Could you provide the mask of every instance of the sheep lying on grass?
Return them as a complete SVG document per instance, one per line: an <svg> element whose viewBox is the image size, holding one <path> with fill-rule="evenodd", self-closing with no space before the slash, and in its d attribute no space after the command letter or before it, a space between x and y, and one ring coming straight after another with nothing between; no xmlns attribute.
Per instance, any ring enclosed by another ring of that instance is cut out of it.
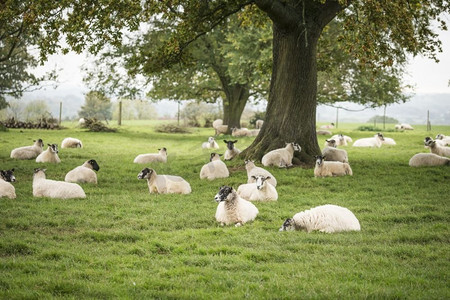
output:
<svg viewBox="0 0 450 300"><path fill-rule="evenodd" d="M436 143L437 142L428 137L425 138L425 142L424 144L430 148L431 153L433 153L440 156L445 156L450 157L450 147L441 146Z"/></svg>
<svg viewBox="0 0 450 300"><path fill-rule="evenodd" d="M251 201L276 201L278 198L278 194L274 186L267 181L272 178L269 176L260 175L256 176L251 176L256 183L251 183L243 184L238 187L237 193L244 199Z"/></svg>
<svg viewBox="0 0 450 300"><path fill-rule="evenodd" d="M211 180L218 178L224 178L229 177L229 172L227 167L225 163L220 160L220 154L215 153L211 153L210 160L210 162L206 164L201 168L200 175L200 179L206 179L204 178Z"/></svg>
<svg viewBox="0 0 450 300"><path fill-rule="evenodd" d="M150 193L165 194L170 193L187 194L191 193L191 188L189 183L179 176L167 175L157 175L154 169L145 168L137 175L138 179L147 179L148 187Z"/></svg>
<svg viewBox="0 0 450 300"><path fill-rule="evenodd" d="M69 137L64 139L63 140L61 144L61 148L81 148L83 147L82 142L78 139Z"/></svg>
<svg viewBox="0 0 450 300"><path fill-rule="evenodd" d="M450 165L450 159L445 157L440 156L433 153L420 153L416 154L410 159L409 164L412 167L433 166L437 166Z"/></svg>
<svg viewBox="0 0 450 300"><path fill-rule="evenodd" d="M18 148L12 150L10 156L11 158L27 160L25 159L33 159L37 157L41 152L42 154L44 144L42 139L32 141L35 143L31 146L27 146Z"/></svg>
<svg viewBox="0 0 450 300"><path fill-rule="evenodd" d="M0 198L2 197L6 197L11 199L15 199L16 197L15 189L13 185L9 182L15 182L14 169L10 169L12 170L0 170Z"/></svg>
<svg viewBox="0 0 450 300"><path fill-rule="evenodd" d="M332 132L327 130L319 130L315 132L317 133L315 134L320 135L332 135Z"/></svg>
<svg viewBox="0 0 450 300"><path fill-rule="evenodd" d="M401 124L400 125L400 129L405 130L414 130L414 128L409 124L403 123Z"/></svg>
<svg viewBox="0 0 450 300"><path fill-rule="evenodd" d="M286 147L273 150L269 152L263 156L261 161L264 166L269 166L288 167L292 166L292 160L294 155L294 151L301 152L301 147L296 143L286 143Z"/></svg>
<svg viewBox="0 0 450 300"><path fill-rule="evenodd" d="M146 163L152 163L156 162L167 163L167 150L164 146L163 148L159 149L159 153L155 153L141 154L137 156L134 160L134 163L138 163L142 164Z"/></svg>
<svg viewBox="0 0 450 300"><path fill-rule="evenodd" d="M254 176L262 175L263 176L269 177L271 178L267 180L272 186L276 187L277 185L277 181L275 177L268 171L262 168L255 165L253 161L246 160L245 162L245 166L247 173L248 179L247 183L255 183Z"/></svg>
<svg viewBox="0 0 450 300"><path fill-rule="evenodd" d="M302 230L308 232L317 230L326 233L333 233L345 231L360 231L360 223L356 217L349 209L335 205L327 204L329 205L318 206L314 208L300 212L294 215L293 218L288 218L282 225L279 231L285 231Z"/></svg>
<svg viewBox="0 0 450 300"><path fill-rule="evenodd" d="M338 135L334 135L329 139L334 139L336 140L337 146L345 146L349 144L347 143L352 143L353 141L351 137L341 134L336 134Z"/></svg>
<svg viewBox="0 0 450 300"><path fill-rule="evenodd" d="M353 175L352 170L349 164L336 161L324 161L325 157L321 156L314 156L316 160L316 163L314 171L314 176L317 177L341 176L349 175Z"/></svg>
<svg viewBox="0 0 450 300"><path fill-rule="evenodd" d="M237 227L255 219L259 212L255 205L248 201L241 198L232 187L226 186L221 186L218 192L215 196L215 201L219 203L216 212L215 217L217 221L221 223L221 225L228 225L233 224Z"/></svg>
<svg viewBox="0 0 450 300"><path fill-rule="evenodd" d="M66 199L73 198L85 198L86 196L84 191L78 184L74 183L70 183L62 181L48 180L45 174L46 169L38 168L34 170L33 181L33 197L45 197Z"/></svg>
<svg viewBox="0 0 450 300"><path fill-rule="evenodd" d="M334 127L334 123L329 123L331 124L325 125L320 126L320 129L333 129Z"/></svg>
<svg viewBox="0 0 450 300"><path fill-rule="evenodd" d="M227 149L224 155L224 160L231 160L238 155L241 151L237 148L235 148L234 144L238 142L237 140L231 141L224 140L224 141L227 145Z"/></svg>
<svg viewBox="0 0 450 300"><path fill-rule="evenodd" d="M205 149L219 149L219 146L213 137L209 137L208 140L208 142L205 142L202 144L202 148Z"/></svg>
<svg viewBox="0 0 450 300"><path fill-rule="evenodd" d="M39 157L36 158L36 162L41 163L60 163L61 161L58 155L58 148L57 144L48 144L48 149L37 156Z"/></svg>
<svg viewBox="0 0 450 300"><path fill-rule="evenodd" d="M450 146L450 136L446 136L442 134L438 134L437 136L436 134L436 141L440 141L439 145L440 144L442 146Z"/></svg>
<svg viewBox="0 0 450 300"><path fill-rule="evenodd" d="M93 171L99 171L99 166L95 160L92 159L87 161L82 165L77 167L67 173L65 177L65 181L68 182L89 183L93 183L97 184L97 174Z"/></svg>
<svg viewBox="0 0 450 300"><path fill-rule="evenodd" d="M328 161L337 161L345 163L348 163L348 155L346 151L342 149L337 149L336 146L336 141L333 139L329 139L331 140L326 140L326 143L327 147L322 150L322 156L326 158L325 160Z"/></svg>
<svg viewBox="0 0 450 300"><path fill-rule="evenodd" d="M394 139L386 137L383 137L383 139L382 144L387 145L396 145L396 143Z"/></svg>
<svg viewBox="0 0 450 300"><path fill-rule="evenodd" d="M381 147L382 143L384 139L383 135L380 133L378 133L371 138L364 138L356 140L353 144L353 147Z"/></svg>
<svg viewBox="0 0 450 300"><path fill-rule="evenodd" d="M232 133L232 136L235 137L241 137L248 136L248 131L250 131L246 128L237 128L235 127L231 129Z"/></svg>

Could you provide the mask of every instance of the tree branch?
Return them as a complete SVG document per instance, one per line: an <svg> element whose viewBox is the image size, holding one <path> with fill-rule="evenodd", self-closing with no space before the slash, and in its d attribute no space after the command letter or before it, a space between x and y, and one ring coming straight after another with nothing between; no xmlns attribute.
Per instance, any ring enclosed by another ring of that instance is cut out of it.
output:
<svg viewBox="0 0 450 300"><path fill-rule="evenodd" d="M290 7L278 0L255 0L255 4L262 10L267 13L270 19L279 26L287 29L294 26L301 20L301 16L296 13L294 9Z"/></svg>

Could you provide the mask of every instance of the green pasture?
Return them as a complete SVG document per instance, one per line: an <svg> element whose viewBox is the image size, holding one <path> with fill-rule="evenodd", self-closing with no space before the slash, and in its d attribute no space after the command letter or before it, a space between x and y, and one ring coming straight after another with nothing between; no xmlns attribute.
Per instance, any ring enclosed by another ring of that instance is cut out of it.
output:
<svg viewBox="0 0 450 300"><path fill-rule="evenodd" d="M217 205L213 199L220 186L226 184L236 188L247 180L243 159L227 162L232 176L223 180L207 181L199 179L199 171L209 158L209 152L201 149L201 145L214 131L208 128L192 129L190 134L157 134L153 128L161 122L125 121L117 133L91 133L75 127L76 123L64 123L68 129L55 131L39 130L11 130L0 133L0 169L15 168L17 199L0 198L0 299L92 298L99 299L123 298L138 299L312 299L450 299L450 167L411 168L407 165L410 157L419 152L429 152L423 145L423 137L442 133L450 136L450 126L434 126L431 132L425 131L425 126L416 126L414 131L384 133L397 141L397 145L372 149L345 147L355 176L314 179L312 169L294 168L286 169L268 168L278 180L279 201L270 203L255 203L260 212L255 221L238 228L231 226L221 227L213 218ZM344 206L352 210L361 223L361 232L333 234L277 231L284 220L303 210L328 203ZM82 184L88 198L67 200L32 197L32 177L34 167L47 167L47 179L64 180L65 173L89 159L96 159L100 166L97 185ZM193 191L190 195L149 195L146 181L136 179L137 175L146 165L133 164L134 156L143 153L155 152L162 147L168 148L168 164L151 165L159 174L180 175L190 183ZM33 160L20 161L9 158L11 149L32 144L33 139L42 138L45 143L60 143L64 137L75 137L84 141L83 149L60 149L61 164L55 165L40 165ZM340 124L332 133L343 133L355 139L372 136L376 133L355 131L360 124ZM237 147L242 150L252 143L253 138L238 138ZM221 154L225 149L223 138L218 138ZM319 145L323 146L326 137L319 136ZM394 129L391 123L386 129Z"/></svg>

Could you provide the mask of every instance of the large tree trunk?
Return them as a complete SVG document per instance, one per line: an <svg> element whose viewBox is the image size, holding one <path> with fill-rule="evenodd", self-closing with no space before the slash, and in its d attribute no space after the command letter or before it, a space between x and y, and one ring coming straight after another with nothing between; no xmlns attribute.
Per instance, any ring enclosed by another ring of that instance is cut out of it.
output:
<svg viewBox="0 0 450 300"><path fill-rule="evenodd" d="M230 86L224 86L226 97L223 101L223 110L224 114L223 119L223 124L228 125L228 132L230 133L233 127L240 128L240 120L244 109L249 97L249 90L248 86L235 84Z"/></svg>

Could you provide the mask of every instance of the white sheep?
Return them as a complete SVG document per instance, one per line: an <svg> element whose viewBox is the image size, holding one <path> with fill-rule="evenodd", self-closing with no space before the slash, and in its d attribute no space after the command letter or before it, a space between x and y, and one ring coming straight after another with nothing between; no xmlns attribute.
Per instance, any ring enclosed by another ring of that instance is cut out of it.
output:
<svg viewBox="0 0 450 300"><path fill-rule="evenodd" d="M97 184L97 174L93 171L99 171L99 166L95 160L93 159L87 161L82 165L77 167L67 173L65 177L65 181L68 182L89 183L93 183Z"/></svg>
<svg viewBox="0 0 450 300"><path fill-rule="evenodd" d="M257 129L261 129L264 123L264 121L260 119L259 119L257 120L256 120L255 124L255 128Z"/></svg>
<svg viewBox="0 0 450 300"><path fill-rule="evenodd" d="M436 143L437 142L431 139L431 138L427 140L428 137L427 137L424 145L429 147L431 152L440 156L445 156L450 157L450 147L441 146Z"/></svg>
<svg viewBox="0 0 450 300"><path fill-rule="evenodd" d="M179 176L167 175L158 175L153 169L145 168L138 174L138 179L147 179L148 187L150 193L165 194L172 193L183 194L187 194L191 193L191 187L189 183Z"/></svg>
<svg viewBox="0 0 450 300"><path fill-rule="evenodd" d="M269 166L288 167L292 166L292 160L294 155L294 151L301 152L301 147L296 143L286 143L286 147L273 150L267 153L263 156L261 161L264 166Z"/></svg>
<svg viewBox="0 0 450 300"><path fill-rule="evenodd" d="M219 149L219 145L218 144L213 137L209 137L207 142L202 143L202 148L205 149Z"/></svg>
<svg viewBox="0 0 450 300"><path fill-rule="evenodd" d="M164 146L163 148L159 149L159 153L155 153L141 154L137 156L134 160L134 163L141 163L139 164L148 163L152 163L156 162L167 163L167 150Z"/></svg>
<svg viewBox="0 0 450 300"><path fill-rule="evenodd" d="M31 146L27 146L18 148L12 150L10 156L12 158L25 160L26 159L33 159L37 157L41 152L42 154L44 144L42 139L32 141L35 143Z"/></svg>
<svg viewBox="0 0 450 300"><path fill-rule="evenodd" d="M245 199L249 201L276 201L278 198L278 194L275 187L268 181L272 178L269 176L259 175L257 176L251 176L256 183L251 183L243 184L239 186L237 192L241 198Z"/></svg>
<svg viewBox="0 0 450 300"><path fill-rule="evenodd" d="M394 139L386 137L383 137L383 139L382 144L387 145L396 145L396 143Z"/></svg>
<svg viewBox="0 0 450 300"><path fill-rule="evenodd" d="M10 169L12 170L0 170L0 198L2 197L6 197L10 199L15 199L16 197L15 189L13 185L9 182L15 182L14 169Z"/></svg>
<svg viewBox="0 0 450 300"><path fill-rule="evenodd" d="M334 123L329 123L331 124L325 125L320 126L320 129L334 129Z"/></svg>
<svg viewBox="0 0 450 300"><path fill-rule="evenodd" d="M353 144L353 147L381 147L382 143L384 139L383 135L380 133L378 133L371 138L364 138L356 140Z"/></svg>
<svg viewBox="0 0 450 300"><path fill-rule="evenodd" d="M277 184L277 181L275 177L268 171L260 167L257 167L253 161L246 160L245 162L245 166L247 173L248 179L247 183L254 183L255 181L252 177L260 175L264 176L269 177L271 178L267 181L276 188Z"/></svg>
<svg viewBox="0 0 450 300"><path fill-rule="evenodd" d="M45 174L46 169L40 169L38 168L34 170L33 181L33 197L45 197L66 199L73 198L86 198L85 192L78 184L74 183L70 183L62 181L48 180Z"/></svg>
<svg viewBox="0 0 450 300"><path fill-rule="evenodd" d="M225 163L220 160L220 154L215 153L211 153L210 162L206 164L201 168L200 175L200 179L206 179L204 178L211 180L218 178L225 178L229 177L229 172L227 167Z"/></svg>
<svg viewBox="0 0 450 300"><path fill-rule="evenodd" d="M394 126L395 130L401 130L402 128L400 124L397 124Z"/></svg>
<svg viewBox="0 0 450 300"><path fill-rule="evenodd" d="M440 145L445 146L449 146L450 144L450 136L446 136L442 134L438 134L437 136L436 134L436 141L440 141Z"/></svg>
<svg viewBox="0 0 450 300"><path fill-rule="evenodd" d="M333 233L347 231L360 231L361 229L359 221L353 213L348 208L330 204L319 206L298 213L293 216L293 218L289 218L284 222L279 231L285 231L302 230L309 233L316 230L326 233Z"/></svg>
<svg viewBox="0 0 450 300"><path fill-rule="evenodd" d="M347 151L346 151L342 149L337 149L336 146L336 141L333 139L328 139L330 140L326 140L326 147L322 151L322 156L326 158L324 159L327 161L337 161L345 163L348 163L348 156Z"/></svg>
<svg viewBox="0 0 450 300"><path fill-rule="evenodd" d="M61 144L61 148L81 148L83 147L82 143L79 139L68 137L64 139L63 140Z"/></svg>
<svg viewBox="0 0 450 300"><path fill-rule="evenodd" d="M233 138L234 137L241 137L248 136L249 134L249 130L246 128L237 128L235 127L231 129Z"/></svg>
<svg viewBox="0 0 450 300"><path fill-rule="evenodd" d="M433 153L418 153L413 156L409 161L409 166L413 167L432 166L437 166L450 165L450 159L445 157L440 156Z"/></svg>
<svg viewBox="0 0 450 300"><path fill-rule="evenodd" d="M79 127L80 126L84 126L86 122L84 118L80 118L78 122Z"/></svg>
<svg viewBox="0 0 450 300"><path fill-rule="evenodd" d="M234 146L234 144L238 142L237 140L231 141L224 140L224 141L227 145L227 149L224 155L224 160L231 160L235 157L241 152L239 149Z"/></svg>
<svg viewBox="0 0 450 300"><path fill-rule="evenodd" d="M339 146L347 146L349 142L350 143L353 142L352 138L348 136L341 134L336 134L338 135L334 135L329 139L334 139L336 141L336 145Z"/></svg>
<svg viewBox="0 0 450 300"><path fill-rule="evenodd" d="M317 130L316 133L318 135L332 135L332 132L327 130Z"/></svg>
<svg viewBox="0 0 450 300"><path fill-rule="evenodd" d="M353 175L352 170L349 164L348 163L344 163L337 161L324 161L325 157L321 156L314 156L316 160L315 168L314 171L314 175L315 177L319 177L338 176Z"/></svg>
<svg viewBox="0 0 450 300"><path fill-rule="evenodd" d="M36 158L36 162L41 163L60 163L61 161L58 155L58 149L57 144L48 144L48 149L37 156L39 157Z"/></svg>
<svg viewBox="0 0 450 300"><path fill-rule="evenodd" d="M405 130L414 130L414 128L409 124L403 123L401 124L400 125L400 129Z"/></svg>
<svg viewBox="0 0 450 300"><path fill-rule="evenodd" d="M218 126L223 125L223 120L221 119L217 119L215 120L214 120L212 124L213 128L216 128Z"/></svg>
<svg viewBox="0 0 450 300"><path fill-rule="evenodd" d="M212 125L215 130L215 135L223 134L227 133L228 129L228 127L227 125L223 125L223 121L222 119L218 119L214 121L213 121Z"/></svg>
<svg viewBox="0 0 450 300"><path fill-rule="evenodd" d="M254 204L246 200L241 198L232 187L226 186L222 186L219 191L215 196L215 201L219 203L216 212L215 217L218 222L222 225L228 225L233 224L237 227L255 219L259 212Z"/></svg>

